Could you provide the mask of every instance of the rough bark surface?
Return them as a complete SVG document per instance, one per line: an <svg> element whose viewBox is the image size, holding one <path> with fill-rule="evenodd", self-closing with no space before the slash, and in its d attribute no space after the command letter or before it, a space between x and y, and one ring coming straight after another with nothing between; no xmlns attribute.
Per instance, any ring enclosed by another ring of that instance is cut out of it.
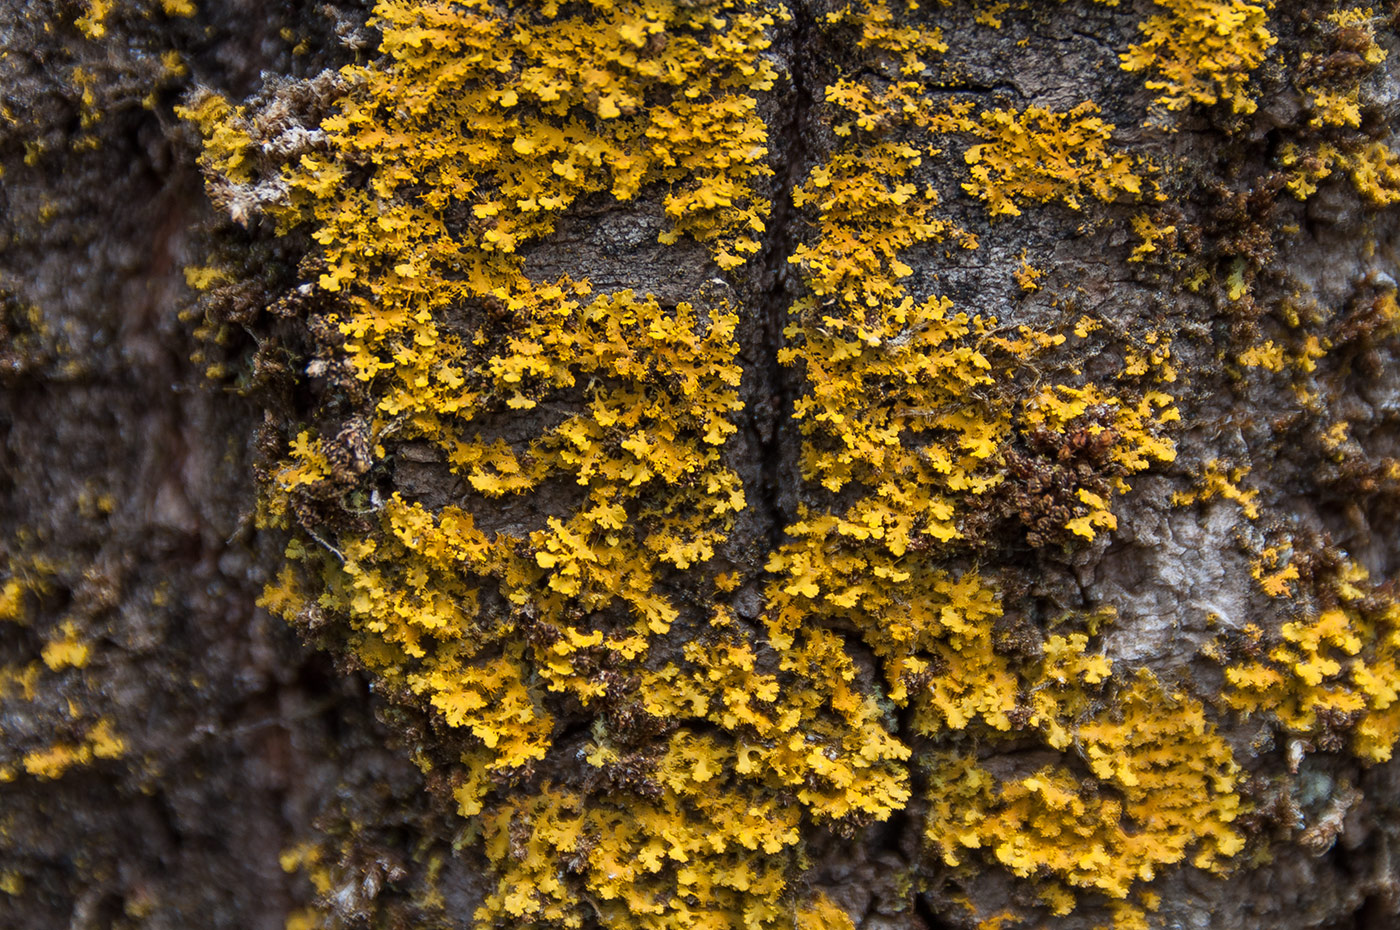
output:
<svg viewBox="0 0 1400 930"><path fill-rule="evenodd" d="M12 927L857 927L867 930L1033 927L1384 928L1400 920L1400 786L1391 752L1400 734L1398 239L1400 58L1393 8L1280 0L949 2L690 0L357 5L3 0L0 25L0 916Z"/></svg>

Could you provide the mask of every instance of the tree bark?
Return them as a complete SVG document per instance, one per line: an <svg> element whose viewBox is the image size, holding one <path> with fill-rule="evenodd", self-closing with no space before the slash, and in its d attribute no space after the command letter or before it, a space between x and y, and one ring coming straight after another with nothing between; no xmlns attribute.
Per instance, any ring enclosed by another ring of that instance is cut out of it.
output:
<svg viewBox="0 0 1400 930"><path fill-rule="evenodd" d="M1400 659L1396 521L1400 492L1396 9L1296 0L1068 0L1045 3L709 0L295 4L3 2L3 126L0 130L0 795L0 913L12 927L859 927L868 930L1019 927L1382 928L1395 923Z"/></svg>

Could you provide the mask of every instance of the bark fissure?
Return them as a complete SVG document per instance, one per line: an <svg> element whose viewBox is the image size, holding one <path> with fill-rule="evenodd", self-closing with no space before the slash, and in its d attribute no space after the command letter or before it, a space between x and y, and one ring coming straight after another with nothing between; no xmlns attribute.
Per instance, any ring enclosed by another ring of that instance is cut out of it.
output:
<svg viewBox="0 0 1400 930"><path fill-rule="evenodd" d="M786 538L786 527L795 520L795 488L800 476L798 457L800 440L792 414L799 386L794 372L779 362L779 352L785 343L784 332L792 299L793 278L788 261L798 238L793 229L795 209L792 193L806 169L808 160L807 129L815 101L808 77L812 24L807 2L793 3L792 53L785 119L771 135L776 164L773 203L763 249L758 259L758 351L753 353L746 378L749 382L748 422L759 458L757 498L770 552L780 547Z"/></svg>

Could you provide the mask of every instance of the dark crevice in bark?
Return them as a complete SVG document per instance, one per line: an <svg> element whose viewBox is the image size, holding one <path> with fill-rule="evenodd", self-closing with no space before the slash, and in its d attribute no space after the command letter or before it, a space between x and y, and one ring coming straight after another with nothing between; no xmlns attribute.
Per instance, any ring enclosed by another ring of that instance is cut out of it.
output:
<svg viewBox="0 0 1400 930"><path fill-rule="evenodd" d="M926 895L917 892L913 897L914 913L926 930L953 930L954 925L935 909Z"/></svg>
<svg viewBox="0 0 1400 930"><path fill-rule="evenodd" d="M767 530L767 551L775 551L786 539L785 528L795 520L796 491L801 478L798 454L800 441L791 410L799 389L795 372L777 361L793 295L793 279L788 260L800 236L794 232L795 214L792 192L808 167L807 127L816 101L808 77L813 15L806 0L792 3L793 20L790 89L782 123L774 127L770 143L776 156L773 202L763 248L758 260L758 312L761 344L748 370L749 427L759 459L757 499L762 525Z"/></svg>

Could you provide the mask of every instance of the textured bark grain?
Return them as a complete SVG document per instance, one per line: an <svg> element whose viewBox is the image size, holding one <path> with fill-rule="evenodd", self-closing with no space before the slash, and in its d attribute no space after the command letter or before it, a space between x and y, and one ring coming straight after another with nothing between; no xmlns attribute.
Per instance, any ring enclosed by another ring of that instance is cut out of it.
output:
<svg viewBox="0 0 1400 930"><path fill-rule="evenodd" d="M1398 249L1400 70L1394 6L1223 0L485 2L254 5L240 2L2 0L0 41L0 917L13 927L857 928L1385 928L1400 920L1395 743L1400 734Z"/></svg>

